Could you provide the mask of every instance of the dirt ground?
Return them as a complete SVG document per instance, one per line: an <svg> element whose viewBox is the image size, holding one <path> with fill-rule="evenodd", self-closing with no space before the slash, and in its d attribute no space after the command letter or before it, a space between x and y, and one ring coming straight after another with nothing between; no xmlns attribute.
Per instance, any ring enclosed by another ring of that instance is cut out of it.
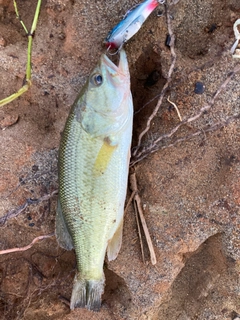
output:
<svg viewBox="0 0 240 320"><path fill-rule="evenodd" d="M240 88L239 75L240 59L233 59L230 50L234 42L233 24L240 16L240 0L167 0L170 17L170 26L175 37L173 52L166 44L167 35L171 32L167 23L165 6L160 6L153 12L137 35L125 46L128 56L135 113L133 139L133 161L146 157L134 165L146 220L156 254L158 264L151 266L145 238L142 242L147 263L143 263L134 211L131 205L125 215L123 243L119 256L115 261L105 264L106 286L100 313L93 313L86 310L69 311L69 302L76 265L74 251L68 252L59 247L54 236L37 243L27 251L0 255L0 319L52 320L95 319L210 320L239 319L240 313L240 129ZM0 109L0 233L0 250L26 246L37 236L54 233L57 192L57 159L60 136L71 105L103 50L103 40L108 32L137 1L117 0L104 1L100 0L43 0L38 24L33 43L32 68L32 88L21 97ZM24 31L16 17L12 0L0 0L0 100L19 89L22 85L25 73L27 41ZM30 27L37 1L17 1L22 20ZM160 107L138 149L136 149L138 139L157 103L160 93L168 80L168 85ZM177 105L183 120L200 115L192 121L184 123L173 133L180 121L175 108L167 101L167 97ZM169 80L168 73L176 55L176 62ZM214 98L219 87L220 93Z"/></svg>

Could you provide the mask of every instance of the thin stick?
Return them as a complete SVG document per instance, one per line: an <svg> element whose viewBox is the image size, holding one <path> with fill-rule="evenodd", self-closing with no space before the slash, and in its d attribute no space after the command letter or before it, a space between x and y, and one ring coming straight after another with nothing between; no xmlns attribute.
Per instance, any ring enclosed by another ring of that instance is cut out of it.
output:
<svg viewBox="0 0 240 320"><path fill-rule="evenodd" d="M182 122L182 118L178 108L174 102L170 101L170 100L168 96L167 100L169 103L173 105L176 111L181 122Z"/></svg>
<svg viewBox="0 0 240 320"><path fill-rule="evenodd" d="M174 47L175 36L174 36L171 25L171 17L168 8L167 4L166 6L166 10L167 22L169 36L171 37L170 48L172 61L168 73L167 80L163 88L159 98L158 102L149 118L148 119L145 129L141 132L138 138L138 142L136 147L134 149L133 154L133 158L137 154L139 149L141 146L142 139L147 132L149 131L151 124L152 121L156 115L161 105L166 92L172 79L171 77L174 70L175 65L176 61L176 55Z"/></svg>
<svg viewBox="0 0 240 320"><path fill-rule="evenodd" d="M52 237L56 234L53 233L52 234L40 236L35 238L30 244L24 247L8 249L4 250L0 250L0 255L16 252L20 252L25 251L31 248L33 245L41 240Z"/></svg>
<svg viewBox="0 0 240 320"><path fill-rule="evenodd" d="M136 155L131 161L130 166L136 165L135 164L148 156L148 154L152 153L160 149L159 143L163 140L171 137L184 125L195 121L201 117L204 113L210 110L213 106L216 100L223 90L225 90L227 86L232 79L240 70L240 65L237 65L232 72L228 73L227 77L220 85L217 91L213 95L209 103L204 106L200 109L198 113L197 113L191 117L182 120L177 126L172 129L169 133L161 135L150 144L143 147L141 151L139 151ZM239 114L228 118L224 121L219 122L207 128L204 128L191 135L186 136L188 137L178 139L177 142L183 141L188 139L200 133L204 130L206 132L214 131L223 126L227 125L233 121L239 118Z"/></svg>
<svg viewBox="0 0 240 320"><path fill-rule="evenodd" d="M125 215L128 209L128 208L130 205L136 192L134 190L131 194L131 195L124 210L124 215Z"/></svg>
<svg viewBox="0 0 240 320"><path fill-rule="evenodd" d="M150 145L145 148L144 149L142 153L141 151L141 155L137 156L130 164L130 168L136 164L144 159L150 154L156 152L161 149L164 149L175 146L178 143L189 140L204 133L205 134L209 132L213 132L222 128L239 119L240 119L240 113L235 116L229 117L224 121L219 122L215 123L210 126L200 129L193 133L188 135L181 138L176 139L173 143L169 143L165 145L162 146L154 142ZM162 139L171 137L175 132L176 132L175 127L170 133L162 136L161 135Z"/></svg>
<svg viewBox="0 0 240 320"><path fill-rule="evenodd" d="M57 194L59 192L56 190L51 193L52 194L47 194L37 199L31 200L33 199L27 199L25 203L22 205L18 207L7 212L4 216L0 218L0 226L2 226L10 219L16 217L23 212L24 212L27 207L31 205L40 203L40 202L49 200L51 198Z"/></svg>
<svg viewBox="0 0 240 320"><path fill-rule="evenodd" d="M140 196L139 197L137 185L136 175L137 174L133 173L131 174L130 175L130 186L131 190L135 192L134 201L135 202L143 229L145 235L149 250L150 254L151 262L154 266L156 263L156 257L154 249L152 242L147 226L145 218L143 213Z"/></svg>
<svg viewBox="0 0 240 320"><path fill-rule="evenodd" d="M139 217L138 213L137 204L135 200L134 199L133 205L134 203L134 209L137 225L139 238L141 250L142 258L144 265L145 263L145 257L143 247L143 243L142 238L140 225L139 221Z"/></svg>

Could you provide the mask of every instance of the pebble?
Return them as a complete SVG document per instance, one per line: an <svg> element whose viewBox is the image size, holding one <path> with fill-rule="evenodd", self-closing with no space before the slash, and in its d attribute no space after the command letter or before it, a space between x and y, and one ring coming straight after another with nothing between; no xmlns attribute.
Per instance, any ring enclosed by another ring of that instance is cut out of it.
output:
<svg viewBox="0 0 240 320"><path fill-rule="evenodd" d="M170 48L171 40L171 36L168 34L167 34L165 42L165 45Z"/></svg>
<svg viewBox="0 0 240 320"><path fill-rule="evenodd" d="M203 83L201 82L196 82L195 85L194 93L199 94L203 94L205 90L205 87Z"/></svg>
<svg viewBox="0 0 240 320"><path fill-rule="evenodd" d="M0 37L0 47L5 47L6 45L6 41L1 35Z"/></svg>

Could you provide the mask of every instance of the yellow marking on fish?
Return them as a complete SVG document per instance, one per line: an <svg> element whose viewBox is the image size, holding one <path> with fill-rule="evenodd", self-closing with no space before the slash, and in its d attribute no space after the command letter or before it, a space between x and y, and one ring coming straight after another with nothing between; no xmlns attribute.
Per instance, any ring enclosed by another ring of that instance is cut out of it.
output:
<svg viewBox="0 0 240 320"><path fill-rule="evenodd" d="M97 156L94 166L94 175L97 176L98 176L104 173L107 168L108 165L112 155L117 146L117 145L112 146L106 141L105 140Z"/></svg>

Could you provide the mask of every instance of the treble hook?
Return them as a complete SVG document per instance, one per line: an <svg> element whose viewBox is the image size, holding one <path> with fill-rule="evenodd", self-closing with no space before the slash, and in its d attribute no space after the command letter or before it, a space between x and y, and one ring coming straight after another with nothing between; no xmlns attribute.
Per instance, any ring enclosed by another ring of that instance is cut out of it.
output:
<svg viewBox="0 0 240 320"><path fill-rule="evenodd" d="M238 27L239 24L240 26L240 19L237 19L234 24L233 27L234 33L236 40L232 47L230 51L231 51L232 55L234 53L237 47L240 40L240 32L239 32L237 27ZM240 56L238 55L233 55L234 58L239 58Z"/></svg>
<svg viewBox="0 0 240 320"><path fill-rule="evenodd" d="M106 52L110 55L112 56L118 54L119 52L122 48L124 44L125 42L126 44L126 41L122 43L119 48L117 48L116 52L112 53L110 53L111 45L108 46Z"/></svg>

